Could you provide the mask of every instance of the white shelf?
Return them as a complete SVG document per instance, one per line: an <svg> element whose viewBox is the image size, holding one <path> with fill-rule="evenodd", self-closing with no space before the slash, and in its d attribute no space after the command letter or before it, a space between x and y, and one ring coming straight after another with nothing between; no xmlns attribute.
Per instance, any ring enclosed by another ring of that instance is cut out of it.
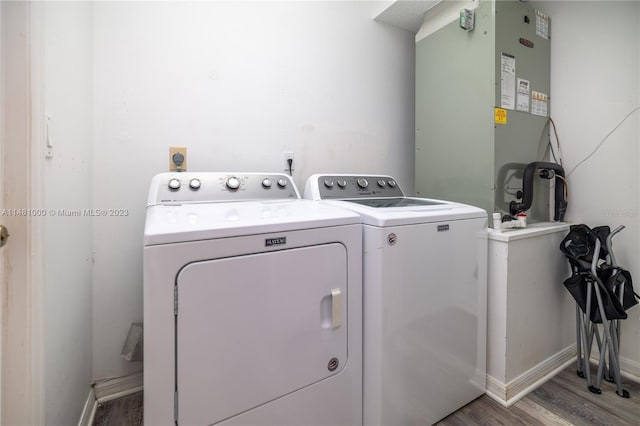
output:
<svg viewBox="0 0 640 426"><path fill-rule="evenodd" d="M420 0L418 1L395 1L375 17L374 20L400 28L413 33L417 33L423 22L424 13L440 2L440 0Z"/></svg>
<svg viewBox="0 0 640 426"><path fill-rule="evenodd" d="M551 233L561 232L565 232L569 230L570 223L562 222L541 222L537 223L529 224L526 228L512 229L502 231L496 230L489 231L489 239L498 241L507 242L528 238L532 238Z"/></svg>

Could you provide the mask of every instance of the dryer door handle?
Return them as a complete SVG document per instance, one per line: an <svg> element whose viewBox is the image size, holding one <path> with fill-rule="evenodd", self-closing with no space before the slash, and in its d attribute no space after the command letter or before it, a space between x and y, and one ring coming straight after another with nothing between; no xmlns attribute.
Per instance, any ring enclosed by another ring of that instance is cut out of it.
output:
<svg viewBox="0 0 640 426"><path fill-rule="evenodd" d="M332 318L331 325L332 329L340 327L342 323L342 293L341 289L331 289L332 311Z"/></svg>

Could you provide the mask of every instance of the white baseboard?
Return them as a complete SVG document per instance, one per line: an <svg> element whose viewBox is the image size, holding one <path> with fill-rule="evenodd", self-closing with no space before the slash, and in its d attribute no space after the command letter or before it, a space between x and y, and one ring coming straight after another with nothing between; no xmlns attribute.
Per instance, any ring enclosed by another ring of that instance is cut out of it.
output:
<svg viewBox="0 0 640 426"><path fill-rule="evenodd" d="M625 357L620 357L620 370L621 376L627 379L631 380L635 382L640 383L640 363ZM590 358L590 362L597 365L599 362L599 354L593 354Z"/></svg>
<svg viewBox="0 0 640 426"><path fill-rule="evenodd" d="M493 399L505 407L509 407L545 382L553 377L568 366L571 362L575 362L576 353L576 349L575 345L571 345L540 363L509 382L505 384L487 374L487 387L486 394Z"/></svg>
<svg viewBox="0 0 640 426"><path fill-rule="evenodd" d="M486 387L485 394L503 406L507 408L506 393L506 385L501 382L493 377L487 374Z"/></svg>
<svg viewBox="0 0 640 426"><path fill-rule="evenodd" d="M94 387L96 399L98 403L102 403L143 390L143 372L138 372L126 376L110 379L101 380L95 383Z"/></svg>
<svg viewBox="0 0 640 426"><path fill-rule="evenodd" d="M635 382L640 383L640 362L635 361L624 357L620 357L620 365L621 375L626 378Z"/></svg>
<svg viewBox="0 0 640 426"><path fill-rule="evenodd" d="M79 421L77 426L92 426L94 420L98 402L95 397L94 389L91 387L87 398Z"/></svg>
<svg viewBox="0 0 640 426"><path fill-rule="evenodd" d="M130 375L111 379L105 379L98 381L91 387L82 411L78 426L92 426L93 424L98 404L102 403L124 396L143 390L143 373L139 372Z"/></svg>

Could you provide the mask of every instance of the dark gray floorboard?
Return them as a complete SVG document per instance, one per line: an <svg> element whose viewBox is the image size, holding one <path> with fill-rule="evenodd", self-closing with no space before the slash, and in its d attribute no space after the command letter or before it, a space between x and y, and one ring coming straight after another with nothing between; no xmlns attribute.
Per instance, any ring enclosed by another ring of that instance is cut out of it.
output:
<svg viewBox="0 0 640 426"><path fill-rule="evenodd" d="M601 395L593 394L587 388L586 380L577 376L573 370L565 370L548 384L534 391L528 397L554 412L561 413L575 420L576 424L583 422L587 424L608 424L638 426L640 422L640 385L623 379L623 387L630 392L632 398L626 399L617 395L615 391L615 385L603 380L601 384ZM545 393L552 394L553 398L545 398Z"/></svg>
<svg viewBox="0 0 640 426"><path fill-rule="evenodd" d="M544 384L508 409L495 402L485 395L442 420L439 425L520 425L599 425L640 426L640 384L623 379L623 388L628 390L632 396L629 400L615 394L615 385L603 380L601 386L602 393L598 395L592 393L587 389L586 380L576 376L575 367L571 366Z"/></svg>
<svg viewBox="0 0 640 426"><path fill-rule="evenodd" d="M498 403L486 396L482 396L441 421L437 424L443 426L451 426L455 425L466 426L503 425L507 426L526 425L542 425L536 418L531 416L523 410L517 407L512 407L508 410Z"/></svg>
<svg viewBox="0 0 640 426"><path fill-rule="evenodd" d="M143 392L139 392L113 400L108 401L98 406L94 420L93 426L141 426L143 423Z"/></svg>
<svg viewBox="0 0 640 426"><path fill-rule="evenodd" d="M571 366L544 384L508 409L484 395L439 422L438 426L530 426L551 425L568 426L595 425L640 426L640 384L623 379L623 387L631 393L631 399L622 398L615 393L615 384L603 381L601 385L602 394L597 395L588 391L585 380L578 377L575 372L575 367ZM139 426L143 424L142 400L142 391L100 405L95 415L94 426Z"/></svg>

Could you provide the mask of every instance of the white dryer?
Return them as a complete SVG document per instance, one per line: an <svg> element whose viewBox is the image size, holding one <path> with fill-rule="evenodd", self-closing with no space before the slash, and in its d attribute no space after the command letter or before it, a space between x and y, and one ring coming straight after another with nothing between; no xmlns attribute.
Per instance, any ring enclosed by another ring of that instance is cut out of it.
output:
<svg viewBox="0 0 640 426"><path fill-rule="evenodd" d="M428 425L436 422L484 393L486 380L486 291L487 215L483 209L440 200L406 197L394 178L380 175L313 175L307 180L304 197L353 210L361 216L363 227L364 357L364 425Z"/></svg>
<svg viewBox="0 0 640 426"><path fill-rule="evenodd" d="M287 175L250 173L163 173L154 177L150 187L144 237L144 422L149 425L304 425L362 425L362 300L361 228L358 215L350 211L301 199L293 183Z"/></svg>

